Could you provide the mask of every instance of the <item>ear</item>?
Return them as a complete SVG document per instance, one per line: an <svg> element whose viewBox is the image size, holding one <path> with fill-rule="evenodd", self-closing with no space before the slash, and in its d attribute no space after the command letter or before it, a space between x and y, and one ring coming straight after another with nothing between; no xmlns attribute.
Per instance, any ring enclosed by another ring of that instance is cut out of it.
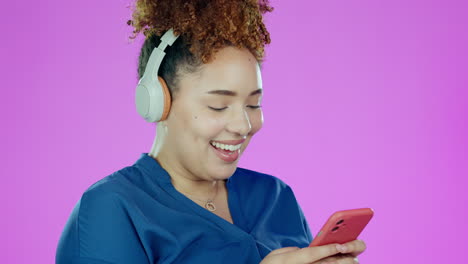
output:
<svg viewBox="0 0 468 264"><path fill-rule="evenodd" d="M171 98L168 86L164 79L160 76L158 76L158 79L160 83L163 90L164 98L164 102L163 113L161 118L160 121L166 120L169 114L171 105Z"/></svg>

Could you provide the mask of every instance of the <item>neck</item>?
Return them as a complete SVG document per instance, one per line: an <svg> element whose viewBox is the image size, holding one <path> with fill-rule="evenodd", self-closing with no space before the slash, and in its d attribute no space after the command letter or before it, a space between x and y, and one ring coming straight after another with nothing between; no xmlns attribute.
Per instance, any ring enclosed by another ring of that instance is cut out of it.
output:
<svg viewBox="0 0 468 264"><path fill-rule="evenodd" d="M156 135L153 144L149 153L149 156L156 158L161 150L164 142L166 141L167 130L167 126L165 125L164 121L160 122L156 125Z"/></svg>
<svg viewBox="0 0 468 264"><path fill-rule="evenodd" d="M160 138L156 138L149 155L157 161L163 169L167 171L171 179L173 186L180 192L184 194L188 194L195 198L205 200L212 199L215 194L219 184L222 184L222 181L217 184L217 180L208 180L198 177L176 162L180 159L173 157L164 147L160 142Z"/></svg>
<svg viewBox="0 0 468 264"><path fill-rule="evenodd" d="M180 160L164 148L165 144L168 140L167 135L168 133L166 124L163 122L159 122L156 127L156 136L150 151L148 155L155 159L160 164L163 169L165 169L171 178L172 185L180 192L185 194L189 194L201 199L212 199L218 185L215 180L207 180L197 176L187 170L176 161Z"/></svg>

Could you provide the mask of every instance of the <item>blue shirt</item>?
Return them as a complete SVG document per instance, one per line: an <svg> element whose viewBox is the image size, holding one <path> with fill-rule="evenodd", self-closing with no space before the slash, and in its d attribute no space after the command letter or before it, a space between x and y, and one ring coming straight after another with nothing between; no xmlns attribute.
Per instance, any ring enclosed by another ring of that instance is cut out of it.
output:
<svg viewBox="0 0 468 264"><path fill-rule="evenodd" d="M272 250L288 246L307 247L313 239L302 211L296 200L291 188L279 179L273 176L241 168L237 168L233 175L226 181L229 208L234 224L205 209L176 190L172 184L169 175L156 160L146 153L142 153L139 159L132 165L115 172L92 185L84 193L72 212L60 238L56 254L56 264L98 264L109 263L113 264L186 263L258 263Z"/></svg>

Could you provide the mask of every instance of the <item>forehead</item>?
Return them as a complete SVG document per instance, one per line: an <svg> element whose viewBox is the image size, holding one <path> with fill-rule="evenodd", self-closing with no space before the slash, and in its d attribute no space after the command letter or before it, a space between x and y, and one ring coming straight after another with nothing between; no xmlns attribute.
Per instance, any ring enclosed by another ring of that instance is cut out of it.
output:
<svg viewBox="0 0 468 264"><path fill-rule="evenodd" d="M216 53L212 61L202 66L199 72L187 80L186 85L192 87L189 89L183 89L190 93L206 93L212 90L230 90L242 95L247 95L251 92L260 88L262 88L262 81L260 67L254 56L246 49L240 49L233 47L225 47Z"/></svg>

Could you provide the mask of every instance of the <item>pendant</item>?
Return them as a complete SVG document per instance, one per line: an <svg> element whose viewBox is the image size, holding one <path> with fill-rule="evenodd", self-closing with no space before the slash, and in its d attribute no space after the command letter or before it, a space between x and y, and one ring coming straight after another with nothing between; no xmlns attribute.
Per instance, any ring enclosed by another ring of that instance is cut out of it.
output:
<svg viewBox="0 0 468 264"><path fill-rule="evenodd" d="M212 212L216 210L216 207L212 201L213 200L208 200L205 205L205 206L208 210Z"/></svg>

